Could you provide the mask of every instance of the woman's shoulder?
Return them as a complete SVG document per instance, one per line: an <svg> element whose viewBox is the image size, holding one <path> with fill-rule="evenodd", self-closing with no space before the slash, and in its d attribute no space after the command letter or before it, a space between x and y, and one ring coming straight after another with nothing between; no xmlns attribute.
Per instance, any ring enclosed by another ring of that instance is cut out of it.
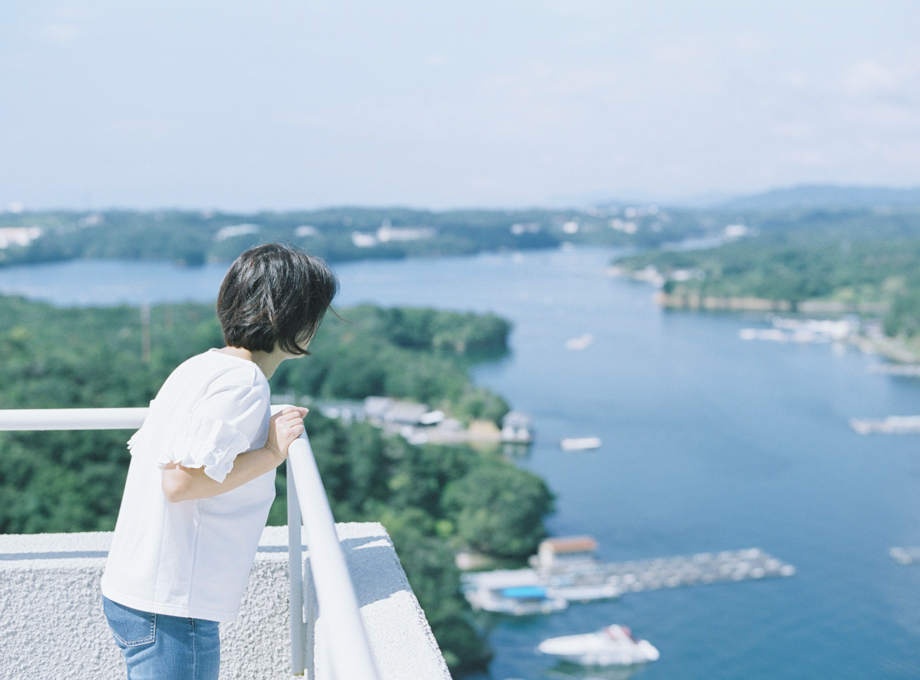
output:
<svg viewBox="0 0 920 680"><path fill-rule="evenodd" d="M194 357L204 366L205 370L217 377L229 381L237 381L255 386L268 385L267 380L259 367L252 361L214 349L211 349Z"/></svg>
<svg viewBox="0 0 920 680"><path fill-rule="evenodd" d="M269 388L267 380L256 364L250 361L212 349L189 358L173 371L166 383L171 383L170 387L184 390L195 387L203 391L208 391L232 388L247 388L268 394Z"/></svg>

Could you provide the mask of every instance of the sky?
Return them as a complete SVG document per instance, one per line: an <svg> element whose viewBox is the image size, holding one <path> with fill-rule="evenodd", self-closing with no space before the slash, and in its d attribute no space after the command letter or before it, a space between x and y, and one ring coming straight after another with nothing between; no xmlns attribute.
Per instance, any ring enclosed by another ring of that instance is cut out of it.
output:
<svg viewBox="0 0 920 680"><path fill-rule="evenodd" d="M20 203L28 209L181 208L249 211L364 205L432 208L573 205L616 199L667 202L702 196L727 196L804 183L830 183L904 187L920 185L920 7L914 0L814 0L751 2L700 0L447 0L320 2L305 0L119 0L33 0L0 5L0 208Z"/></svg>

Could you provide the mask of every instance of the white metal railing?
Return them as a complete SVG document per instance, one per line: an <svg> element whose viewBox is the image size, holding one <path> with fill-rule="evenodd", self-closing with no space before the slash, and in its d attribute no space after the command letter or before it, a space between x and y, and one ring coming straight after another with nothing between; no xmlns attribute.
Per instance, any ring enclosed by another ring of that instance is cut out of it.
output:
<svg viewBox="0 0 920 680"><path fill-rule="evenodd" d="M314 680L314 633L318 613L322 612L333 672L341 680L378 680L378 675L344 556L336 532L333 518L308 438L304 435L290 445L287 463L287 494L289 545L291 672ZM108 409L52 409L0 410L0 431L139 429L149 410L145 408L112 408ZM310 549L309 560L305 563L302 557L301 526ZM285 406L272 406L273 413Z"/></svg>

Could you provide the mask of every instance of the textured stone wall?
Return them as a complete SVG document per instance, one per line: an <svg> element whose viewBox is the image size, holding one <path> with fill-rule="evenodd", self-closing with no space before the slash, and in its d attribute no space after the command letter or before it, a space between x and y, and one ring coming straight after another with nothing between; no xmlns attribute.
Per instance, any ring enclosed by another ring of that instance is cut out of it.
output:
<svg viewBox="0 0 920 680"><path fill-rule="evenodd" d="M125 677L124 666L102 614L99 584L111 536L108 532L70 534L0 535L0 677L17 680L72 679L116 680ZM426 620L410 588L388 536L381 525L374 523L336 525L382 680L449 680L450 676ZM286 527L268 527L263 534L238 621L221 626L222 649L221 680L290 678L290 649ZM331 678L321 617L315 634L317 679Z"/></svg>

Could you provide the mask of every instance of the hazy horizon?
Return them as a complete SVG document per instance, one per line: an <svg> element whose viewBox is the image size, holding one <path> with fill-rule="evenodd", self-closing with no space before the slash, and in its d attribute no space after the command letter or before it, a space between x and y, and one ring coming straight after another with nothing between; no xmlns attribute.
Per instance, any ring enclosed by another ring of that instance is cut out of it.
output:
<svg viewBox="0 0 920 680"><path fill-rule="evenodd" d="M731 204L737 201L767 197L775 193L793 193L801 189L858 191L902 192L911 194L911 201L898 202L894 205L920 206L920 186L898 187L889 186L800 184L786 187L777 187L759 192L743 194L721 194L715 193L688 197L672 201L658 200L654 197L638 197L626 198L585 196L583 200L559 201L552 203L516 206L446 206L435 208L405 204L334 204L303 207L241 209L237 210L196 206L173 206L167 205L142 207L126 205L94 206L54 206L39 208L30 207L17 202L0 207L0 213L61 212L89 213L94 212L197 212L213 212L227 214L250 215L272 213L310 212L328 210L398 210L427 211L438 213L457 211L501 211L512 212L532 210L580 210L607 205L620 207L652 205L662 208L695 210L716 209L724 206L729 209L740 209ZM870 207L866 205L842 204L832 207Z"/></svg>

